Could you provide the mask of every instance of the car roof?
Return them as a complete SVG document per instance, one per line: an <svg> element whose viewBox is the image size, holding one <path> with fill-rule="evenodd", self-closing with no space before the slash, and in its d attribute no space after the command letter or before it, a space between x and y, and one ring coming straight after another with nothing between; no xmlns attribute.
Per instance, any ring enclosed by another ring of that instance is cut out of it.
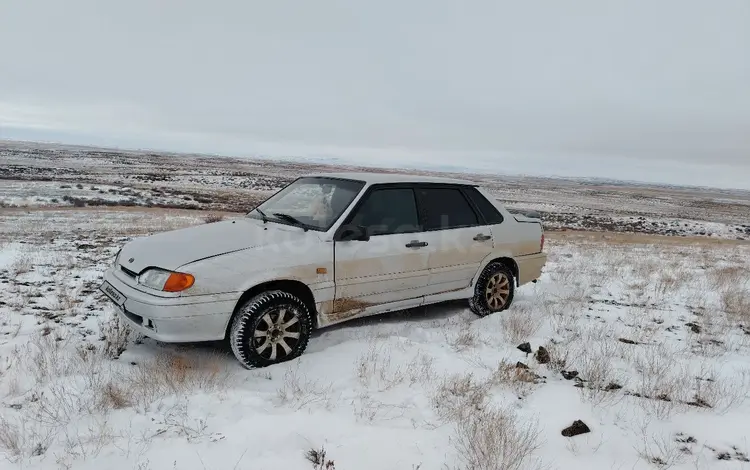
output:
<svg viewBox="0 0 750 470"><path fill-rule="evenodd" d="M340 172L338 173L324 173L310 174L305 176L312 177L320 177L344 179L362 181L368 184L399 183L436 183L451 184L470 185L474 186L478 184L469 180L465 180L441 177L436 177L423 175L375 172Z"/></svg>

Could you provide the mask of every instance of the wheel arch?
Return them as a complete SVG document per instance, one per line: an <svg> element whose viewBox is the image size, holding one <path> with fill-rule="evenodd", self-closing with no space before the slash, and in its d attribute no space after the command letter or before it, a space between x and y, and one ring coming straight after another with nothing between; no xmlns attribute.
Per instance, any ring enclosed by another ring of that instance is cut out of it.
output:
<svg viewBox="0 0 750 470"><path fill-rule="evenodd" d="M481 269L479 269L472 283L473 286L481 274L485 269L488 265L494 262L498 262L503 264L509 268L514 277L514 283L516 287L519 287L519 267L517 262L511 257L506 255L496 256L490 256L488 260L482 264Z"/></svg>
<svg viewBox="0 0 750 470"><path fill-rule="evenodd" d="M311 289L304 283L298 280L286 279L277 279L258 284L245 291L238 300L235 306L231 317L225 329L225 338L228 338L233 319L238 312L241 306L250 299L264 292L275 290L280 290L286 292L295 296L304 302L310 312L313 324L313 328L317 328L317 312L314 295Z"/></svg>

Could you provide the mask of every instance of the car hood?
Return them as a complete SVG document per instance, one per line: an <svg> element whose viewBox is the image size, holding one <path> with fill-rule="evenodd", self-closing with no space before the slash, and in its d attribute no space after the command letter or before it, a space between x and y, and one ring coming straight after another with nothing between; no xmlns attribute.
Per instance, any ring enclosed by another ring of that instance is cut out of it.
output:
<svg viewBox="0 0 750 470"><path fill-rule="evenodd" d="M264 225L262 221L248 218L244 218L206 224L160 233L146 237L135 239L123 246L118 263L125 268L139 274L146 268L156 267L174 271L186 264L232 252L287 242L294 243L310 236L318 237L315 232L304 232L301 228L270 222Z"/></svg>

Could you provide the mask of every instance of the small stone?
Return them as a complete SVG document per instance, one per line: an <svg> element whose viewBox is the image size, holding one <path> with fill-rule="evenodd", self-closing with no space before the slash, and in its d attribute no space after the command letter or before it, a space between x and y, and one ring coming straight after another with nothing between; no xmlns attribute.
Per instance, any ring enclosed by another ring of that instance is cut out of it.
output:
<svg viewBox="0 0 750 470"><path fill-rule="evenodd" d="M590 428L581 420L575 420L571 426L562 430L561 434L566 437L572 437L583 434L591 432Z"/></svg>
<svg viewBox="0 0 750 470"><path fill-rule="evenodd" d="M526 342L519 345L517 348L518 349L527 354L528 354L532 353L532 349L530 343Z"/></svg>
<svg viewBox="0 0 750 470"><path fill-rule="evenodd" d="M626 344L636 345L639 344L639 343L633 340L628 339L624 338L619 338L618 341L619 341Z"/></svg>
<svg viewBox="0 0 750 470"><path fill-rule="evenodd" d="M693 333L698 334L702 333L701 332L701 327L697 324L693 322L688 322L690 323L686 323L685 326L689 327Z"/></svg>
<svg viewBox="0 0 750 470"><path fill-rule="evenodd" d="M572 380L578 376L580 372L576 371L566 371L562 370L561 373L564 379L567 380Z"/></svg>
<svg viewBox="0 0 750 470"><path fill-rule="evenodd" d="M619 390L623 388L623 386L614 382L610 382L605 388L605 391L612 391Z"/></svg>
<svg viewBox="0 0 750 470"><path fill-rule="evenodd" d="M516 368L523 369L529 369L529 367L525 364L519 361L516 365Z"/></svg>
<svg viewBox="0 0 750 470"><path fill-rule="evenodd" d="M535 356L537 361L541 364L546 364L550 362L551 360L549 353L545 348L540 346Z"/></svg>

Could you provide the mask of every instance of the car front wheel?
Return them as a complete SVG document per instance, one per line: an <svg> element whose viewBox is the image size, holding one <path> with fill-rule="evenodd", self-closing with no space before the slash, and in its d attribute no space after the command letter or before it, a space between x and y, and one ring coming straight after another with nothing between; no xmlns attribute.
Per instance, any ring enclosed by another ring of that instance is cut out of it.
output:
<svg viewBox="0 0 750 470"><path fill-rule="evenodd" d="M248 369L259 368L294 359L303 353L307 346L311 331L311 315L305 303L293 295L283 291L276 290L262 293L250 299L241 306L232 320L229 339L234 356Z"/></svg>
<svg viewBox="0 0 750 470"><path fill-rule="evenodd" d="M475 292L469 303L472 311L479 316L485 316L505 310L510 307L514 296L514 286L515 282L513 274L510 268L505 264L498 262L492 262L488 264L479 277L475 286Z"/></svg>

